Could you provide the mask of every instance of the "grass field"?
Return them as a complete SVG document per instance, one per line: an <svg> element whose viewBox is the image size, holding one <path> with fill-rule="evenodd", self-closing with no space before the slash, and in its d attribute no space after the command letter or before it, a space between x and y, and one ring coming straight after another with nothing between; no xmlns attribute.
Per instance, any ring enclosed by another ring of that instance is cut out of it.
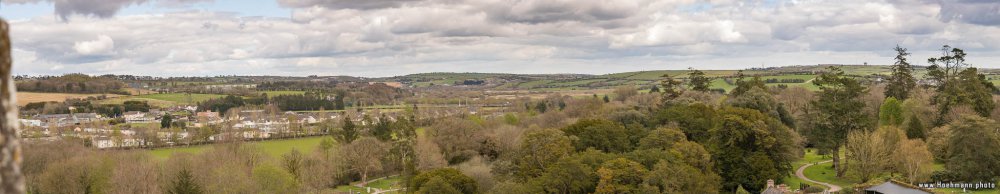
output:
<svg viewBox="0 0 1000 194"><path fill-rule="evenodd" d="M330 138L325 136L321 136L319 137L312 137L293 139L273 140L254 142L250 143L258 146L272 158L277 158L286 153L291 152L292 149L296 149L304 153L312 152L316 149L323 138ZM196 154L201 153L209 149L213 145L198 145L198 146L167 148L151 150L150 154L159 159L167 159L174 153L191 153Z"/></svg>
<svg viewBox="0 0 1000 194"><path fill-rule="evenodd" d="M67 99L78 98L86 98L92 96L99 96L104 95L110 98L121 96L116 94L84 94L62 93L48 93L26 92L16 92L17 104L19 106L23 106L29 103L36 102L45 102L52 101L61 102Z"/></svg>
<svg viewBox="0 0 1000 194"><path fill-rule="evenodd" d="M268 97L283 95L300 95L305 93L305 91L258 91L258 93L263 93L267 94Z"/></svg>
<svg viewBox="0 0 1000 194"><path fill-rule="evenodd" d="M100 102L103 104L121 104L126 101L131 101L135 100L142 101L146 101L152 105L162 107L180 105L191 105L211 99L224 97L224 95L214 94L195 94L173 93L168 93L164 94L151 94L135 96L123 96L121 97L108 99Z"/></svg>

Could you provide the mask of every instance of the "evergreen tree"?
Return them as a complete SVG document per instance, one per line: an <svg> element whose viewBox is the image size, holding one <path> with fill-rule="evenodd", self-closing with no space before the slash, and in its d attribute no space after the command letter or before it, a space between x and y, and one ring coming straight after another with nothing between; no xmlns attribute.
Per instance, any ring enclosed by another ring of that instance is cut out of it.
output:
<svg viewBox="0 0 1000 194"><path fill-rule="evenodd" d="M344 144L348 144L352 142L358 138L358 133L357 126L353 122L348 115L344 115L343 124L342 129L336 133L335 139L337 139L339 143Z"/></svg>
<svg viewBox="0 0 1000 194"><path fill-rule="evenodd" d="M885 89L885 97L893 97L899 100L906 100L909 96L909 94L916 85L916 80L913 75L913 68L907 61L907 56L910 55L905 48L901 48L898 44L894 49L897 53L895 59L895 63L891 67L890 77L888 79L888 83Z"/></svg>
<svg viewBox="0 0 1000 194"><path fill-rule="evenodd" d="M826 72L819 76L813 83L821 89L817 93L817 98L809 103L818 110L813 123L813 128L808 135L811 142L821 149L828 150L832 153L839 153L840 147L846 143L847 134L851 131L859 130L863 130L871 126L868 121L869 116L864 110L866 104L861 100L861 96L867 93L867 89L861 85L859 81L846 76L838 67L830 66ZM846 169L842 166L839 154L834 154L833 159L833 165L837 172L837 177L842 177Z"/></svg>
<svg viewBox="0 0 1000 194"><path fill-rule="evenodd" d="M764 81L757 75L753 76L753 78L749 80L745 80L745 75L740 70L737 74L737 79L735 83L737 87L733 89L731 93L732 96L739 96L749 91L753 88L758 88L762 89L766 91L767 89Z"/></svg>
<svg viewBox="0 0 1000 194"><path fill-rule="evenodd" d="M657 93L661 92L659 86L655 85L653 85L649 92L650 93Z"/></svg>
<svg viewBox="0 0 1000 194"><path fill-rule="evenodd" d="M996 87L991 83L986 80L984 75L978 73L977 68L966 68L970 65L965 62L966 53L961 49L951 47L947 45L942 47L942 56L937 58L931 58L927 60L932 65L928 67L927 77L937 84L937 93L932 99L932 103L938 107L938 117L934 125L941 126L948 122L947 117L950 113L952 108L958 105L970 105L980 116L989 117L992 111L995 107L995 103L992 99L992 92L996 91Z"/></svg>
<svg viewBox="0 0 1000 194"><path fill-rule="evenodd" d="M667 101L668 100L672 100L680 96L683 92L681 88L681 81L676 80L672 78L669 74L663 74L661 82L663 96L663 100Z"/></svg>
<svg viewBox="0 0 1000 194"><path fill-rule="evenodd" d="M689 73L689 86L695 91L707 92L711 89L709 89L712 79L705 76L704 72L703 72L699 70L694 70Z"/></svg>
<svg viewBox="0 0 1000 194"><path fill-rule="evenodd" d="M604 95L603 97L603 101L606 103L610 102L610 99L608 95Z"/></svg>
<svg viewBox="0 0 1000 194"><path fill-rule="evenodd" d="M173 194L199 194L203 193L200 186L195 183L194 178L190 170L186 169L182 169L175 178L175 179L172 183L172 185L166 193Z"/></svg>
<svg viewBox="0 0 1000 194"><path fill-rule="evenodd" d="M911 115L911 116L907 125L906 130L907 137L910 139L917 139L915 138L924 139L926 138L926 134L925 129L922 122L917 115Z"/></svg>
<svg viewBox="0 0 1000 194"><path fill-rule="evenodd" d="M165 114L161 119L161 124L160 122L161 128L167 128L171 127L172 119L172 115L168 114Z"/></svg>

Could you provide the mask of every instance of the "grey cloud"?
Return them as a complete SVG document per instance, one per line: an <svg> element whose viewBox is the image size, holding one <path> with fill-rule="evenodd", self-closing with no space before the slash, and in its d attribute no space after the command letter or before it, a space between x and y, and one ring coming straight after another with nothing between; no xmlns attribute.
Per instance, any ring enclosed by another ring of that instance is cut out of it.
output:
<svg viewBox="0 0 1000 194"><path fill-rule="evenodd" d="M940 0L940 19L945 22L952 21L959 21L968 23L981 25L1000 26L1000 1L990 0Z"/></svg>
<svg viewBox="0 0 1000 194"><path fill-rule="evenodd" d="M136 5L154 1L158 2L162 6L173 7L186 5L199 2L211 1L213 0L14 0L10 1L3 1L4 4L19 4L48 2L53 4L55 13L65 22L72 15L93 16L103 18L108 18L113 16L119 12L122 8L132 5Z"/></svg>
<svg viewBox="0 0 1000 194"><path fill-rule="evenodd" d="M526 0L522 1L503 1L497 2L489 6L486 10L492 20L503 22L532 23L545 23L565 21L594 22L608 21L628 18L637 13L640 8L637 1L626 0L618 1L577 1L555 0Z"/></svg>
<svg viewBox="0 0 1000 194"><path fill-rule="evenodd" d="M301 8L317 6L333 9L356 9L363 10L387 8L397 7L409 2L415 2L421 0L278 0L279 4L283 6L297 8Z"/></svg>

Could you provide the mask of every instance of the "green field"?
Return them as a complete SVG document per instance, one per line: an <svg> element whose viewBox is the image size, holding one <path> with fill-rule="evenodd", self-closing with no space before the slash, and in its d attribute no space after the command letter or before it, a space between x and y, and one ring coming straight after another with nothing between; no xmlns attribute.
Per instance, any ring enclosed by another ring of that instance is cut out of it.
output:
<svg viewBox="0 0 1000 194"><path fill-rule="evenodd" d="M323 138L330 138L325 136L321 136L319 137L311 137L294 139L274 140L251 142L251 144L257 145L266 153L273 158L277 158L284 154L289 152L293 149L297 149L301 152L306 153L312 152L316 149ZM174 153L191 153L195 154L204 152L213 145L199 145L198 146L182 147L157 149L149 151L155 158L162 159L167 159Z"/></svg>
<svg viewBox="0 0 1000 194"><path fill-rule="evenodd" d="M132 101L136 100L141 101L146 101L152 105L162 107L180 105L192 105L206 100L224 97L224 95L214 94L195 94L173 93L165 93L163 94L150 94L134 96L126 96L108 99L101 102L103 104L120 104L126 101Z"/></svg>
<svg viewBox="0 0 1000 194"><path fill-rule="evenodd" d="M259 94L264 93L262 94L267 94L268 97L283 95L300 95L305 93L305 91L258 91Z"/></svg>

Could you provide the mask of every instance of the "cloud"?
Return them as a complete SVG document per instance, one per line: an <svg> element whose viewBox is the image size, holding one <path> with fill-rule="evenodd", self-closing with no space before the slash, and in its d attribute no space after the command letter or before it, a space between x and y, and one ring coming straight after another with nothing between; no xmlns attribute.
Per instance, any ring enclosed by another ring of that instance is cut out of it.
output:
<svg viewBox="0 0 1000 194"><path fill-rule="evenodd" d="M43 2L52 3L54 7L55 13L65 21L69 16L74 15L93 16L101 18L108 18L113 16L119 12L122 8L133 5L137 5L155 1L159 3L158 5L169 7L180 7L191 4L201 2L210 1L212 0L11 0L2 2L5 4L17 4L38 3Z"/></svg>
<svg viewBox="0 0 1000 194"><path fill-rule="evenodd" d="M277 0L280 5L288 7L299 8L304 8L316 6L332 9L359 9L364 10L397 7L409 2L416 2L420 0Z"/></svg>
<svg viewBox="0 0 1000 194"><path fill-rule="evenodd" d="M940 0L940 19L946 22L954 20L960 21L973 24L997 26L1000 26L1000 1L988 0Z"/></svg>
<svg viewBox="0 0 1000 194"><path fill-rule="evenodd" d="M75 42L73 48L76 52L82 55L104 55L111 54L114 48L114 43L113 39L105 35L101 35L95 40L89 41Z"/></svg>
<svg viewBox="0 0 1000 194"><path fill-rule="evenodd" d="M274 75L334 75L385 76L434 71L458 71L536 73L603 73L638 70L700 68L736 68L824 63L856 63L889 64L892 47L898 44L916 52L932 52L946 44L966 49L973 64L1000 67L994 57L1000 48L1000 28L968 19L973 12L965 11L961 17L942 17L946 12L938 0L771 1L763 2L729 1L618 0L596 1L534 0L479 0L361 1L278 0L280 6L293 8L290 17L242 17L240 13L184 10L159 14L120 15L106 18L78 13L66 15L73 23L47 17L13 21L12 35L19 73L54 74L74 72L167 75L269 74ZM129 4L176 2L181 5L197 2L193 0L149 1L112 0L111 7L125 7Z"/></svg>

